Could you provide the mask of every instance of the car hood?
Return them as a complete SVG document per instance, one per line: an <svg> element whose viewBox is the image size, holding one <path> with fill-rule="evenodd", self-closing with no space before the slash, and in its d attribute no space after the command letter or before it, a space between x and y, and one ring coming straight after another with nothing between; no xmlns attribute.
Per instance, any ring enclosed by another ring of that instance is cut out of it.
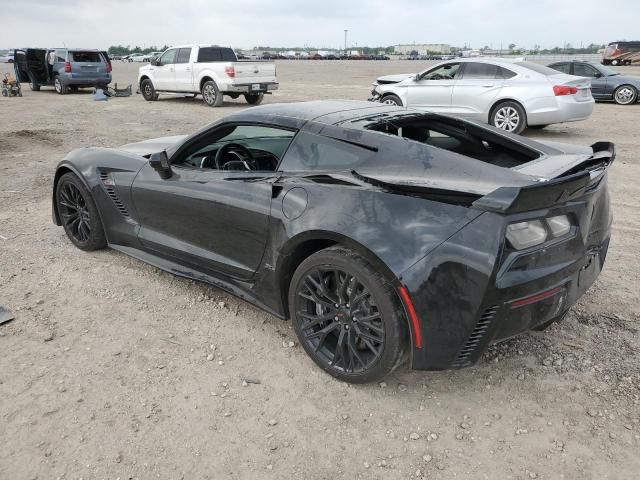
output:
<svg viewBox="0 0 640 480"><path fill-rule="evenodd" d="M383 76L377 78L377 84L387 84L398 83L411 77L415 76L415 73L411 73L409 74L399 74Z"/></svg>
<svg viewBox="0 0 640 480"><path fill-rule="evenodd" d="M188 135L179 135L175 136L160 137L139 142L126 144L117 148L122 150L142 156L147 156L164 150L179 143L185 139Z"/></svg>

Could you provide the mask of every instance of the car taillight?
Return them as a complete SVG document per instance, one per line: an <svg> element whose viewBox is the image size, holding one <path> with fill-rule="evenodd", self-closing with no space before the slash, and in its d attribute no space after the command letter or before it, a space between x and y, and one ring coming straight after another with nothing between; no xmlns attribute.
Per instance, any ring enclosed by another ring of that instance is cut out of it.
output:
<svg viewBox="0 0 640 480"><path fill-rule="evenodd" d="M556 96L560 96L571 95L576 94L578 90L576 87L563 85L557 85L553 87L554 95Z"/></svg>
<svg viewBox="0 0 640 480"><path fill-rule="evenodd" d="M228 77L235 77L235 70L233 66L228 66L226 67L225 68L225 72Z"/></svg>
<svg viewBox="0 0 640 480"><path fill-rule="evenodd" d="M111 73L112 69L111 65L108 63L106 63L106 73Z"/></svg>
<svg viewBox="0 0 640 480"><path fill-rule="evenodd" d="M66 62L65 65L65 73L71 73L71 66L70 62Z"/></svg>

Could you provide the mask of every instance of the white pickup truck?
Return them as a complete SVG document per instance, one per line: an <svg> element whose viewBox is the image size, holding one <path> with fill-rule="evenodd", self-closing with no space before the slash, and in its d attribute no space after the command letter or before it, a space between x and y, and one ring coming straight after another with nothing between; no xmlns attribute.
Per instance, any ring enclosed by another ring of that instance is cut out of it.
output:
<svg viewBox="0 0 640 480"><path fill-rule="evenodd" d="M157 57L147 65L139 68L138 84L143 97L148 101L156 101L161 93L188 94L201 94L205 103L210 106L215 107L222 105L224 94L234 99L243 94L249 104L256 105L262 102L264 95L278 88L275 63L266 61L238 61L235 52L228 47L206 45L184 45L170 48Z"/></svg>

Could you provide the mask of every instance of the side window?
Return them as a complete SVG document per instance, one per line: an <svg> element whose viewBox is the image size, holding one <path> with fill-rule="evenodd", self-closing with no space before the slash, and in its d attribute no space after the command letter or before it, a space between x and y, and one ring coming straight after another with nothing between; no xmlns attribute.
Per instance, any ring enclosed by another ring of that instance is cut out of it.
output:
<svg viewBox="0 0 640 480"><path fill-rule="evenodd" d="M472 63L466 63L464 69L463 73L463 77L465 80L470 79L493 79L497 78L498 68L497 66L491 64L470 62Z"/></svg>
<svg viewBox="0 0 640 480"><path fill-rule="evenodd" d="M187 167L226 170L240 170L275 171L296 132L291 130L259 125L224 125L217 127L207 136L197 141L186 149L184 153L174 163Z"/></svg>
<svg viewBox="0 0 640 480"><path fill-rule="evenodd" d="M179 49L176 62L174 63L189 63L191 52L191 48L181 48L183 49Z"/></svg>
<svg viewBox="0 0 640 480"><path fill-rule="evenodd" d="M56 50L54 59L55 63L65 63L66 61L66 54L67 54L66 50Z"/></svg>
<svg viewBox="0 0 640 480"><path fill-rule="evenodd" d="M167 51L161 56L160 61L163 64L172 64L176 63L175 61L177 50L178 49L171 49Z"/></svg>
<svg viewBox="0 0 640 480"><path fill-rule="evenodd" d="M566 74L571 74L571 65L568 63L558 63L560 64L555 64L550 67L553 68L553 69Z"/></svg>
<svg viewBox="0 0 640 480"><path fill-rule="evenodd" d="M574 66L574 75L584 77L596 77L597 73L596 69L588 65L577 63Z"/></svg>
<svg viewBox="0 0 640 480"><path fill-rule="evenodd" d="M498 67L498 71L496 75L496 78L510 79L517 75L516 74L516 73L510 70L503 67Z"/></svg>
<svg viewBox="0 0 640 480"><path fill-rule="evenodd" d="M212 47L205 47L199 49L198 53L198 57L197 61L200 63L213 62L217 62L222 61L222 58L220 48Z"/></svg>
<svg viewBox="0 0 640 480"><path fill-rule="evenodd" d="M309 171L342 170L352 169L367 162L375 153L366 149L337 140L305 132L300 132L295 141L287 152L280 169L286 171Z"/></svg>
<svg viewBox="0 0 640 480"><path fill-rule="evenodd" d="M460 64L458 63L454 63L452 64L446 64L436 68L427 72L421 76L421 80L451 80L456 78L459 70Z"/></svg>

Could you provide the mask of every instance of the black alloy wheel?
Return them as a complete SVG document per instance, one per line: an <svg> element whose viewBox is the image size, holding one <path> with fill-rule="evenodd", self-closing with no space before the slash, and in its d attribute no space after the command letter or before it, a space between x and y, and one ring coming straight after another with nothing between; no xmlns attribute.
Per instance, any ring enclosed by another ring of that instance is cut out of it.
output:
<svg viewBox="0 0 640 480"><path fill-rule="evenodd" d="M397 367L401 362L406 341L400 311L387 282L360 256L354 252L340 247L334 247L319 252L306 259L295 272L290 293L290 309L296 333L304 349L321 368L339 379L355 383L363 383L380 379Z"/></svg>
<svg viewBox="0 0 640 480"><path fill-rule="evenodd" d="M74 245L83 250L95 250L106 246L106 239L95 204L89 192L75 175L71 173L67 173L60 178L56 190L56 198L59 217L67 235Z"/></svg>

